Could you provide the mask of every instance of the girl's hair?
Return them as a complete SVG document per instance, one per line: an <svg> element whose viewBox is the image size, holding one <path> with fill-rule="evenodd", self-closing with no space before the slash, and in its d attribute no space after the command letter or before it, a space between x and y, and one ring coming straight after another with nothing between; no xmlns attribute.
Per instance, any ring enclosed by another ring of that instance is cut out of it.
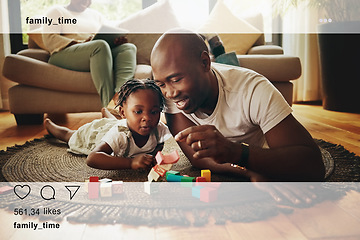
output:
<svg viewBox="0 0 360 240"><path fill-rule="evenodd" d="M153 90L157 94L159 98L160 108L162 109L164 108L165 100L162 93L160 89L156 84L155 81L148 79L141 79L143 80L137 79L131 79L127 81L126 81L122 87L120 89L117 103L116 107L121 106L122 108L124 101L125 103L127 99L131 94L139 89L149 89Z"/></svg>

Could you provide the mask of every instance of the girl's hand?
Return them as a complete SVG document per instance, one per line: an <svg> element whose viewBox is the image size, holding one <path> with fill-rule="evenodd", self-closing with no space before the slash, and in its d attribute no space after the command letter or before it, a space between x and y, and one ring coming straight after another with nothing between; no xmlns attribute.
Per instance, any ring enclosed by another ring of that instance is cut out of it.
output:
<svg viewBox="0 0 360 240"><path fill-rule="evenodd" d="M145 169L151 167L155 159L153 156L147 154L144 154L137 156L132 159L131 165L131 169L138 169L142 168Z"/></svg>

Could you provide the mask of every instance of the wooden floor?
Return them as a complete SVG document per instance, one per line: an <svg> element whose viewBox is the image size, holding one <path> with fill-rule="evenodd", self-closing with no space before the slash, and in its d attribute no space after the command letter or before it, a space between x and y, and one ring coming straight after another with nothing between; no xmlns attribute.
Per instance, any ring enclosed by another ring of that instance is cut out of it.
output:
<svg viewBox="0 0 360 240"><path fill-rule="evenodd" d="M293 106L294 112L294 116L304 125L314 138L318 138L333 143L342 145L350 151L360 156L360 114L346 113L336 112L325 110L320 106L316 105L306 105L296 104ZM17 127L13 115L8 112L0 112L0 150L4 150L8 147L17 144L22 144L29 140L42 137L47 132L42 125L26 126ZM100 113L79 113L77 114L71 114L56 116L49 116L57 123L66 126L72 129L76 129L85 123L101 117Z"/></svg>
<svg viewBox="0 0 360 240"><path fill-rule="evenodd" d="M228 222L224 225L217 225L210 223L204 227L192 227L186 228L161 226L153 227L121 225L123 224L107 225L73 224L66 221L61 222L61 228L56 230L37 231L21 229L17 230L13 228L13 222L30 221L38 222L38 219L23 219L4 209L0 209L0 239L50 239L62 239L66 238L71 239L145 239L149 240L154 239L158 240L167 239L285 239L360 239L360 192L350 191L344 198L334 201L326 201L312 207L302 209L294 208L294 212L290 214L280 214L267 220L247 223L236 223ZM293 108L295 117L307 128L314 138L320 138L333 143L340 144L355 154L360 155L360 114L341 113L323 110L321 106L296 104ZM46 132L42 126L25 126L17 127L13 116L6 112L0 112L0 149L4 150L9 146L20 144L32 139L42 137ZM83 113L81 114L69 114L65 116L49 116L58 123L75 129L87 122L100 117L101 113Z"/></svg>

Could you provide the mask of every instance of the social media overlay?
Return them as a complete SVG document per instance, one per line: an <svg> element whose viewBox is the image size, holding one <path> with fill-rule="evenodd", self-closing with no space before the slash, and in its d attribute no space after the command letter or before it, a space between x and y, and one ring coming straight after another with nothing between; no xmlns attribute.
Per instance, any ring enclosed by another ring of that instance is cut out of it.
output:
<svg viewBox="0 0 360 240"><path fill-rule="evenodd" d="M264 33L270 34L275 33L293 34L298 33L359 33L360 31L355 21L359 21L358 14L360 7L360 2L351 0L335 1L297 1L267 0L258 1L254 4L252 0L233 1L237 4L230 5L225 4L226 10L222 8L218 7L213 15L210 14L211 4L206 1L193 1L173 0L166 4L158 3L151 6L140 6L128 16L126 18L111 20L117 23L119 27L130 33L162 33L170 29L182 27L195 31L201 29L208 33L216 33L220 34L229 33L246 33L251 34L258 33L259 29L249 28L247 23L238 23L237 18L241 19L245 17L261 13L264 21L264 26L273 26L267 30L260 29ZM75 17L58 16L53 18L46 15L47 9L42 9L39 5L39 11L35 13L22 13L21 17L11 16L10 21L4 17L1 22L10 22L14 27L9 28L6 24L0 29L1 33L21 33L20 26L25 26L31 29L41 27L50 28L44 32L51 33L51 28L66 26L68 31L73 25L74 29L73 33L78 33L77 28L81 21ZM337 23L328 28L319 30L316 26L328 23ZM101 12L105 17L109 13L94 5L89 7ZM281 26L276 25L277 18L284 18L286 23ZM115 2L115 4L122 5L121 1L103 1L103 5ZM298 20L289 24L289 16L298 19ZM13 9L12 3L8 6L4 4L3 9ZM25 1L34 4L39 4L38 1L30 0ZM217 24L212 21L213 17L216 21L223 20L221 24ZM340 22L346 24L336 24ZM20 6L14 9L20 9ZM247 10L243 10L246 6Z"/></svg>
<svg viewBox="0 0 360 240"><path fill-rule="evenodd" d="M240 183L178 182L140 182L102 181L100 178L99 182L43 183L28 182L24 183L0 183L0 206L15 217L8 225L13 229L21 231L41 231L61 229L63 224L81 223L112 224L127 224L135 226L152 226L161 225L188 226L198 226L205 225L210 217L214 219L217 224L225 224L229 222L250 222L268 220L285 211L278 206L288 206L286 214L290 214L296 209L315 208L325 201L337 201L343 198L349 191L360 191L360 183ZM187 213L193 214L193 218L187 218ZM110 186L115 186L109 193ZM356 207L360 208L360 201Z"/></svg>

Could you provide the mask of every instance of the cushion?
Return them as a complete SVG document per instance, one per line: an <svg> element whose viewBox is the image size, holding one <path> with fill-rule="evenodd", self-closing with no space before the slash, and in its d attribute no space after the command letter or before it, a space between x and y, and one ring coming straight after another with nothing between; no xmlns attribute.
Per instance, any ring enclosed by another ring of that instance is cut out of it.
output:
<svg viewBox="0 0 360 240"><path fill-rule="evenodd" d="M163 33L171 29L180 27L179 21L178 21L168 0L162 0L130 16L124 20L120 22L118 26L121 28L127 29L130 33Z"/></svg>
<svg viewBox="0 0 360 240"><path fill-rule="evenodd" d="M135 44L137 48L137 64L150 64L150 55L153 47L156 42L161 35L163 33L171 29L180 27L180 23L178 21L168 0L163 0L156 3L132 15L119 23L118 27L129 30L129 34L127 36L129 42Z"/></svg>
<svg viewBox="0 0 360 240"><path fill-rule="evenodd" d="M238 54L246 54L248 50L252 47L257 40L262 34L259 30L250 24L246 21L235 16L225 4L222 0L218 0L211 13L209 17L204 24L198 30L199 33L217 33L223 42L226 52L230 52L234 51Z"/></svg>

